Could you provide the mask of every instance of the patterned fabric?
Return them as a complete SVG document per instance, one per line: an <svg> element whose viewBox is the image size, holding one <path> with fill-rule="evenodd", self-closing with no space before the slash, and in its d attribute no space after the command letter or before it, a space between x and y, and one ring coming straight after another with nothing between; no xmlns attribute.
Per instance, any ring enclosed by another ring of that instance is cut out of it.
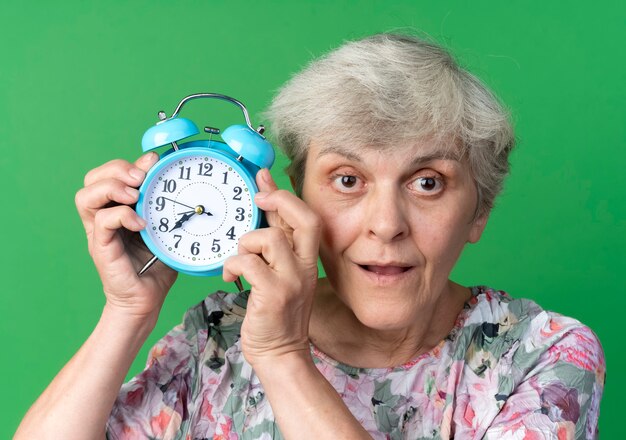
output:
<svg viewBox="0 0 626 440"><path fill-rule="evenodd" d="M472 297L466 304L449 336L432 350L399 367L382 369L355 368L339 363L312 346L311 353L316 366L337 391L353 414L375 439L591 439L597 437L597 420L605 373L605 363L600 343L590 329L571 318L543 310L533 301L512 298L503 292L484 287L474 287ZM153 347L144 371L122 387L108 423L108 439L282 439L262 386L241 352L239 334L246 307L247 293L237 295L218 292L187 312L183 321Z"/></svg>

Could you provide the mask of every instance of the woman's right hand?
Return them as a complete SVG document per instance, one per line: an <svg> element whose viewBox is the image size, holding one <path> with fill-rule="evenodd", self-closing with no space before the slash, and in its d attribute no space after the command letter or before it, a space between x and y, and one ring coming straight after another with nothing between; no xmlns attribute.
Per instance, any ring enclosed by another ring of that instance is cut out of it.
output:
<svg viewBox="0 0 626 440"><path fill-rule="evenodd" d="M89 252L94 262L102 281L108 307L116 311L143 319L156 317L168 292L176 278L177 272L158 262L140 277L136 274L152 256L144 244L138 232L145 227L145 221L129 206L137 202L139 193L137 189L143 181L147 171L158 161L158 154L151 152L140 157L134 164L123 160L113 160L88 172L84 180L84 187L77 192L75 202L86 232Z"/></svg>
<svg viewBox="0 0 626 440"><path fill-rule="evenodd" d="M164 300L176 277L176 272L159 262L139 278L137 272L151 256L138 233L145 224L130 206L138 201L138 188L144 180L146 172L158 161L156 153L147 153L133 164L122 160L114 160L92 170L85 177L84 187L77 192L75 202L86 231L89 251L101 278L106 296L106 303L101 317L93 331L78 351L54 379L29 410L15 435L15 439L52 438L74 439L105 438L104 430L121 385L135 357L154 326Z"/></svg>

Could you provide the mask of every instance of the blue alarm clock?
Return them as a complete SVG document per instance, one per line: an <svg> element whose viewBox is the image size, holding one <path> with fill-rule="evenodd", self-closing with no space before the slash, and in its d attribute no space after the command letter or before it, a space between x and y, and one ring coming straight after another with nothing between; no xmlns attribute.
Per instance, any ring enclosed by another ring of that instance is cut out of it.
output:
<svg viewBox="0 0 626 440"><path fill-rule="evenodd" d="M172 148L162 154L159 160L148 172L141 188L135 211L148 223L141 233L144 242L154 256L138 273L143 273L158 260L179 272L200 276L220 275L226 258L237 253L239 238L247 232L261 226L263 214L254 203L254 196L258 191L254 177L261 168L271 168L275 158L274 149L263 135L264 127L252 128L246 107L239 101L224 95L213 93L198 93L183 98L169 118L163 111L158 113L159 122L144 133L142 144L144 153L169 144ZM221 132L217 128L205 127L204 131L210 134L208 139L177 143L200 132L195 123L178 115L185 103L198 98L220 99L231 103L242 109L246 124L230 126ZM223 142L211 138L220 133Z"/></svg>

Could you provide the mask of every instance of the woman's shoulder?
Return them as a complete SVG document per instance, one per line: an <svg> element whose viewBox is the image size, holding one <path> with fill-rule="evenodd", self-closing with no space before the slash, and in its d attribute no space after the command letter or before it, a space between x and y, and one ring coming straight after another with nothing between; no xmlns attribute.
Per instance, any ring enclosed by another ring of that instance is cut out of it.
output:
<svg viewBox="0 0 626 440"><path fill-rule="evenodd" d="M523 370L531 369L541 356L553 356L560 360L586 370L604 369L604 356L600 341L590 328L576 319L553 311L545 310L533 300L522 298L516 298L503 291L484 286L472 287L472 297L466 304L465 309L462 313L462 323L459 331L466 343L461 351L476 353L493 353L495 360L503 361L503 355Z"/></svg>
<svg viewBox="0 0 626 440"><path fill-rule="evenodd" d="M462 313L463 326L481 325L486 329L491 326L494 332L508 332L515 328L522 328L535 331L544 330L539 332L541 336L548 337L552 335L562 334L579 329L590 329L578 320L561 314L557 312L544 309L536 302L530 299L514 297L504 291L485 286L471 287L472 296L465 305L465 309Z"/></svg>
<svg viewBox="0 0 626 440"><path fill-rule="evenodd" d="M505 291L496 289L486 286L471 286L472 296L465 304L465 308L468 312L465 322L469 324L481 321L488 322L498 322L503 318L514 316L516 321L532 319L543 313L553 313L545 310L533 300L514 297Z"/></svg>
<svg viewBox="0 0 626 440"><path fill-rule="evenodd" d="M467 303L460 317L463 321L451 342L453 347L452 363L460 366L457 393L472 397L464 400L459 398L462 414L480 410L484 413L481 417L493 438L500 438L505 430L531 430L538 423L545 427L566 423L569 429L576 430L576 439L585 432L595 432L599 403L603 388L606 368L603 350L598 339L591 329L576 319L543 308L532 300L513 297L506 292L482 286L472 288L473 296ZM456 420L460 427L465 426L461 417Z"/></svg>

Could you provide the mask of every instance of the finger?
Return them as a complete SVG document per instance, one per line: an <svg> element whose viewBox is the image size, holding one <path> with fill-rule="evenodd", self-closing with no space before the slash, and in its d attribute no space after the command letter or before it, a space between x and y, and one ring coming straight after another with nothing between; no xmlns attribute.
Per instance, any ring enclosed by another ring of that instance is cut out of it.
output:
<svg viewBox="0 0 626 440"><path fill-rule="evenodd" d="M155 153L151 152L142 156L133 164L121 159L116 159L108 162L88 172L84 179L84 185L88 186L98 181L110 178L118 179L129 185L137 187L143 182L147 170L155 163L159 156Z"/></svg>
<svg viewBox="0 0 626 440"><path fill-rule="evenodd" d="M121 205L115 207L99 210L96 214L94 224L94 232L93 236L95 245L101 247L105 247L111 243L114 239L118 230L122 228L137 232L145 227L146 222L137 215L130 207Z"/></svg>
<svg viewBox="0 0 626 440"><path fill-rule="evenodd" d="M262 168L264 169L259 170L257 174L256 179L258 187L261 192L271 192L278 189L278 187L267 168Z"/></svg>
<svg viewBox="0 0 626 440"><path fill-rule="evenodd" d="M256 179L258 187L260 192L269 193L278 190L278 186L276 184L267 168L262 168L257 174ZM273 212L266 212L265 215L268 224L274 226L279 226L284 227L280 218L277 213Z"/></svg>
<svg viewBox="0 0 626 440"><path fill-rule="evenodd" d="M312 259L316 261L319 248L319 243L321 228L321 223L318 216L306 205L306 203L290 192L283 190L279 190L269 193L257 193L255 196L255 203L263 210L267 213L271 212L276 214L283 221L293 230L292 235L293 247L294 253L303 259L308 260Z"/></svg>
<svg viewBox="0 0 626 440"><path fill-rule="evenodd" d="M260 255L271 268L276 268L282 271L289 271L295 269L293 262L293 248L285 233L281 228L275 227L270 227L252 231L247 233L241 237L238 246L238 255L253 254Z"/></svg>
<svg viewBox="0 0 626 440"><path fill-rule="evenodd" d="M137 159L134 163L134 165L146 173L159 159L159 155L152 151L151 151L144 154Z"/></svg>
<svg viewBox="0 0 626 440"><path fill-rule="evenodd" d="M137 202L139 191L135 188L127 185L121 181L113 178L109 178L104 180L100 180L87 187L83 188L76 193L75 200L76 206L80 217L86 227L90 226L96 211L102 209L112 202L129 205Z"/></svg>
<svg viewBox="0 0 626 440"><path fill-rule="evenodd" d="M225 262L223 268L223 280L226 282L232 282L239 277L242 276L246 279L253 289L258 289L260 285L265 285L269 286L275 284L275 275L259 255L253 254L247 254L243 255L237 255L229 257Z"/></svg>

